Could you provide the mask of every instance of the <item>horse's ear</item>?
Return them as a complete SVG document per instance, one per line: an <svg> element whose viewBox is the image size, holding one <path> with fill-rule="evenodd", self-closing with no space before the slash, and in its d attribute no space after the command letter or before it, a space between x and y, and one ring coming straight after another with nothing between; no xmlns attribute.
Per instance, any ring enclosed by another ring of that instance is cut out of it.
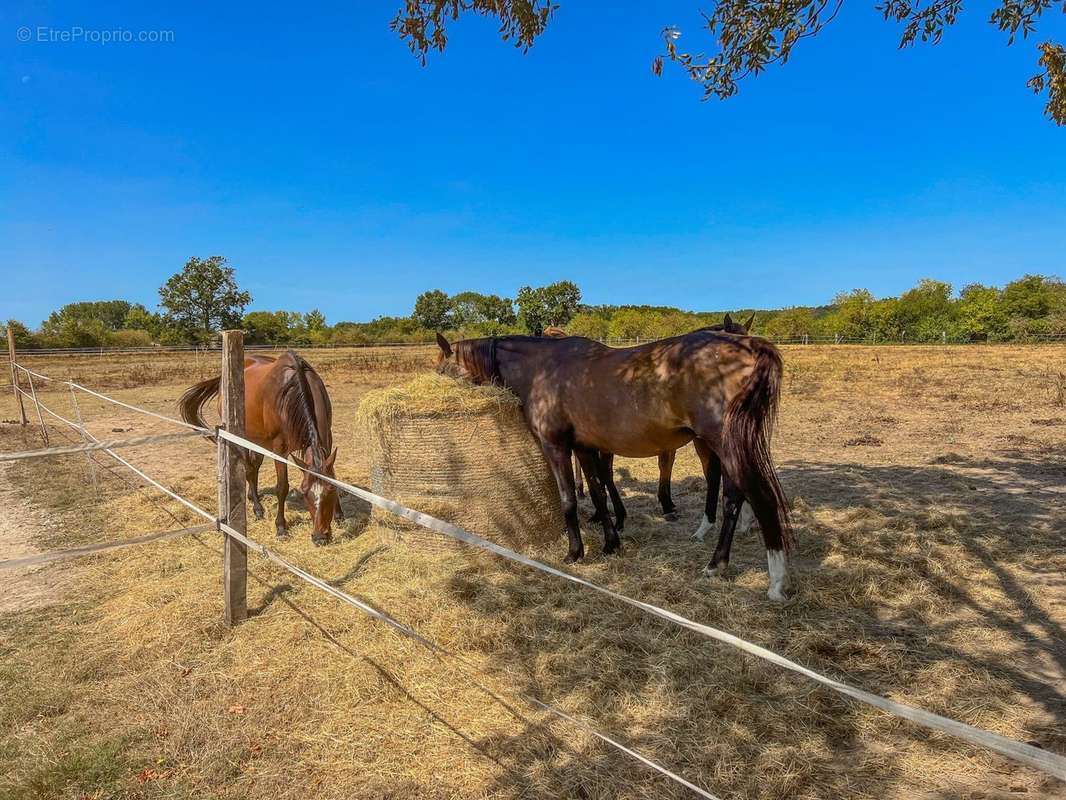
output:
<svg viewBox="0 0 1066 800"><path fill-rule="evenodd" d="M436 339L437 343L445 357L452 357L452 349L446 338L438 331L436 334Z"/></svg>
<svg viewBox="0 0 1066 800"><path fill-rule="evenodd" d="M726 313L723 320L723 325L727 332L729 328L733 323L730 313Z"/></svg>
<svg viewBox="0 0 1066 800"><path fill-rule="evenodd" d="M335 447L332 452L325 461L323 465L326 470L333 468L338 451Z"/></svg>
<svg viewBox="0 0 1066 800"><path fill-rule="evenodd" d="M291 457L294 462L303 470L308 470L309 468L305 461L295 454L294 453Z"/></svg>
<svg viewBox="0 0 1066 800"><path fill-rule="evenodd" d="M750 333L753 328L753 324L756 316L756 312L752 312L752 313L744 325L745 329Z"/></svg>

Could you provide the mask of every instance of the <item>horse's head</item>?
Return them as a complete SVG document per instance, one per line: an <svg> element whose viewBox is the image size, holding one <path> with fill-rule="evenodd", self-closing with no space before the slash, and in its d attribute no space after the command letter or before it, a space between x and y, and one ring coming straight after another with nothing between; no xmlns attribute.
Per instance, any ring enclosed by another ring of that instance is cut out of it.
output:
<svg viewBox="0 0 1066 800"><path fill-rule="evenodd" d="M294 461L305 471L300 488L307 509L313 520L312 541L317 545L328 543L331 539L331 526L339 501L336 486L310 473L317 473L331 478L335 477L334 465L337 454L336 448L327 456L325 450L307 447L302 458L294 456Z"/></svg>
<svg viewBox="0 0 1066 800"><path fill-rule="evenodd" d="M439 350L435 367L437 373L479 384L492 382L495 368L493 364L494 339L468 339L459 341L452 345L438 332L436 337Z"/></svg>

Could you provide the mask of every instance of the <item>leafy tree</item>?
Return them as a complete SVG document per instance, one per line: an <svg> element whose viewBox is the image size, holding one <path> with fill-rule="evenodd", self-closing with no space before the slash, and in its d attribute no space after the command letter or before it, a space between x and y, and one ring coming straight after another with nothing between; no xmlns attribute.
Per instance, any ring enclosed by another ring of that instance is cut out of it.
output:
<svg viewBox="0 0 1066 800"><path fill-rule="evenodd" d="M609 337L616 339L632 339L649 337L649 329L652 318L648 313L634 308L624 308L612 315L608 328Z"/></svg>
<svg viewBox="0 0 1066 800"><path fill-rule="evenodd" d="M126 330L146 331L152 339L158 338L163 327L163 321L159 313L149 312L143 305L137 304L132 306L125 316L122 327Z"/></svg>
<svg viewBox="0 0 1066 800"><path fill-rule="evenodd" d="M431 331L442 331L451 327L453 322L452 315L452 302L446 293L438 289L434 289L423 293L417 297L413 313L413 317L421 327Z"/></svg>
<svg viewBox="0 0 1066 800"><path fill-rule="evenodd" d="M762 333L770 337L778 339L797 339L814 334L816 325L814 313L812 309L804 307L790 307L770 317L762 328Z"/></svg>
<svg viewBox="0 0 1066 800"><path fill-rule="evenodd" d="M577 311L581 297L580 289L572 281L561 281L546 286L534 288L526 286L519 289L515 300L519 308L518 323L531 335L540 336L544 329L551 326L565 327Z"/></svg>
<svg viewBox="0 0 1066 800"><path fill-rule="evenodd" d="M836 17L845 0L790 0L786 2L754 2L750 0L718 0L711 12L703 15L704 27L717 47L714 55L677 49L681 31L674 27L663 28L664 52L651 63L654 73L661 74L665 60L673 62L703 87L704 97L728 98L737 92L738 82L750 75L757 75L771 64L787 62L797 43L815 36ZM497 18L501 37L526 52L546 28L559 5L551 0L405 0L403 8L390 24L424 65L431 50L443 51L447 44L447 24L466 13ZM902 26L900 47L910 46L918 42L937 44L962 11L962 0L880 0L876 8L886 19ZM1066 46L1048 40L1037 45L1039 72L1026 83L1035 93L1048 92L1046 114L1060 125L1066 124ZM1008 45L1020 34L1024 39L1034 32L1042 12L1059 7L1066 12L1066 0L999 0L988 21L1007 35Z"/></svg>
<svg viewBox="0 0 1066 800"><path fill-rule="evenodd" d="M246 334L248 343L253 344L288 344L291 339L289 322L291 317L287 312L281 311L274 312L264 311L253 311L245 314L240 325Z"/></svg>
<svg viewBox="0 0 1066 800"><path fill-rule="evenodd" d="M138 348L149 347L153 345L153 340L150 334L146 330L138 329L122 329L111 333L108 337L107 343L109 347L124 348Z"/></svg>
<svg viewBox="0 0 1066 800"><path fill-rule="evenodd" d="M962 289L957 305L957 324L960 334L970 340L979 341L1000 339L1006 337L1008 331L1007 318L1002 305L1000 290L979 284L970 284Z"/></svg>
<svg viewBox="0 0 1066 800"><path fill-rule="evenodd" d="M27 326L17 320L9 319L7 322L7 326L12 332L15 344L17 350L34 349L40 347L38 339L30 330Z"/></svg>
<svg viewBox="0 0 1066 800"><path fill-rule="evenodd" d="M1003 309L1007 317L1032 319L1047 316L1057 304L1057 295L1063 284L1058 280L1038 275L1027 275L1004 286L1002 294Z"/></svg>
<svg viewBox="0 0 1066 800"><path fill-rule="evenodd" d="M124 300L112 300L69 303L52 312L42 325L42 334L54 338L62 338L64 331L71 331L77 328L86 329L96 327L90 323L94 321L99 322L103 329L112 331L121 329L129 312L134 308L144 310L144 306L135 306Z"/></svg>
<svg viewBox="0 0 1066 800"><path fill-rule="evenodd" d="M318 309L313 310L304 315L304 325L309 332L315 333L319 333L323 331L327 328L325 315Z"/></svg>
<svg viewBox="0 0 1066 800"><path fill-rule="evenodd" d="M902 294L899 299L896 314L905 334L920 341L932 341L940 339L943 334L954 327L954 307L952 301L952 288L950 284L932 279L921 279L916 287Z"/></svg>
<svg viewBox="0 0 1066 800"><path fill-rule="evenodd" d="M569 334L599 340L606 339L609 334L609 317L599 314L582 311L574 316L565 328Z"/></svg>
<svg viewBox="0 0 1066 800"><path fill-rule="evenodd" d="M468 291L457 294L451 298L452 323L458 328L477 326L499 327L515 325L516 319L512 301L508 298Z"/></svg>
<svg viewBox="0 0 1066 800"><path fill-rule="evenodd" d="M168 325L183 332L193 341L208 342L218 330L239 326L243 309L252 299L249 293L239 289L234 277L234 271L222 256L212 256L207 259L190 258L182 271L172 276L159 290L161 305L165 311Z"/></svg>
<svg viewBox="0 0 1066 800"><path fill-rule="evenodd" d="M825 325L830 333L839 335L844 338L866 338L870 332L871 313L875 301L872 294L867 289L855 289L850 292L838 294L833 301L833 305L837 308L826 317Z"/></svg>

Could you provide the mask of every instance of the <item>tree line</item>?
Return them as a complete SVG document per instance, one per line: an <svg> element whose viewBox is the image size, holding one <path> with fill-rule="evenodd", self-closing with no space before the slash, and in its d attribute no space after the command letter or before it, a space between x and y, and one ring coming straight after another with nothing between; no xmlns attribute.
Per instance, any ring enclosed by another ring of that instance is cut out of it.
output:
<svg viewBox="0 0 1066 800"><path fill-rule="evenodd" d="M1028 274L1001 287L969 284L956 293L950 283L926 278L898 297L875 298L866 288L841 293L825 306L799 306L780 309L731 309L691 312L668 306L583 304L580 288L571 281L519 288L514 298L468 291L450 295L437 288L418 294L410 316L383 316L368 322L343 321L330 325L321 311L245 311L253 296L238 287L234 271L221 256L192 258L160 288L158 309L122 300L75 302L53 311L36 331L16 320L8 320L19 349L98 347L124 348L215 343L221 329L242 327L250 344L307 346L431 342L437 330L458 337L517 334L541 335L547 327L563 327L568 333L603 340L658 339L720 322L727 310L735 314L757 313L755 332L778 340L821 339L934 342L941 341L1023 341L1049 335L1066 336L1066 284L1056 277Z"/></svg>

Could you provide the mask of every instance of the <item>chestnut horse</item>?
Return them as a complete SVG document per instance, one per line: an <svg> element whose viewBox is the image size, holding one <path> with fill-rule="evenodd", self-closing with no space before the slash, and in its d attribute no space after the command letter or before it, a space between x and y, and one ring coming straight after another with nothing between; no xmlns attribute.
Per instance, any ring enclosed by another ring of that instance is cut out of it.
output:
<svg viewBox="0 0 1066 800"><path fill-rule="evenodd" d="M279 358L257 355L246 356L244 362L245 396L245 438L283 457L299 452L303 457L293 455L293 460L305 470L300 489L313 522L311 538L316 545L330 541L333 516L344 519L335 486L313 476L307 469L333 478L337 451L332 446L332 414L331 405L324 383L311 366L295 352L289 351ZM220 377L214 377L190 387L178 401L182 419L191 424L208 428L202 417L203 406L220 391ZM265 512L258 493L258 474L265 456L249 451L242 451L245 459L249 499L257 519L263 519ZM278 507L275 521L277 537L284 538L288 535L284 512L289 489L287 464L275 460Z"/></svg>
<svg viewBox="0 0 1066 800"><path fill-rule="evenodd" d="M438 334L438 371L480 383L496 382L512 390L521 401L526 421L541 447L556 480L563 507L569 544L566 562L571 564L585 556L578 520L571 454L576 453L589 481L589 490L604 529L604 554L618 552L621 543L606 506L600 452L648 458L693 442L702 458L716 458L750 504L759 521L767 553L770 599L786 600L789 582L788 554L792 537L786 501L771 460L769 441L779 399L782 364L780 352L768 341L755 337L703 330L634 347L613 349L581 337L551 338L515 336L462 340L453 346Z"/></svg>

